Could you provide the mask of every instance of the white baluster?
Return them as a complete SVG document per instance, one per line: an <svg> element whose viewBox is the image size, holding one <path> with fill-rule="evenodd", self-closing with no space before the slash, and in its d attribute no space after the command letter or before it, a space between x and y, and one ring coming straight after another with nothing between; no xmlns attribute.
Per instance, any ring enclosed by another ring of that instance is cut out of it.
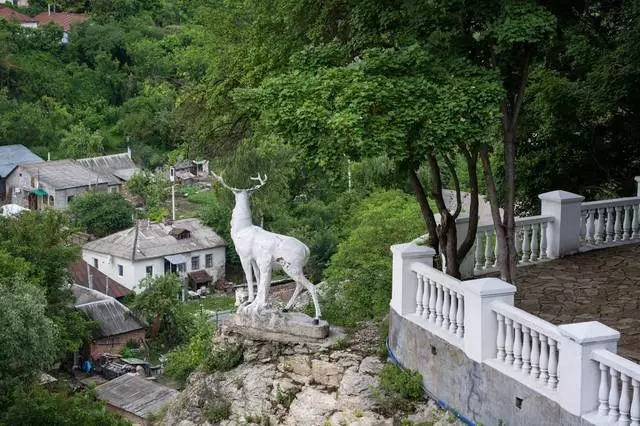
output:
<svg viewBox="0 0 640 426"><path fill-rule="evenodd" d="M493 261L494 259L493 268L498 268L498 259L500 254L499 251L499 246L497 237L497 233L494 233L495 237L494 252Z"/></svg>
<svg viewBox="0 0 640 426"><path fill-rule="evenodd" d="M419 274L417 276L418 286L417 284L416 299L416 314L420 316L423 312L423 307L422 303L424 287L423 282L423 276Z"/></svg>
<svg viewBox="0 0 640 426"><path fill-rule="evenodd" d="M540 353L539 343L538 336L538 332L532 329L531 330L531 344L532 348L531 353L531 363L530 378L536 379L540 371L539 369Z"/></svg>
<svg viewBox="0 0 640 426"><path fill-rule="evenodd" d="M621 390L620 403L619 407L620 415L618 422L618 426L628 426L630 423L630 406L631 404L629 392L629 384L630 378L624 374L621 373L620 377L621 379Z"/></svg>
<svg viewBox="0 0 640 426"><path fill-rule="evenodd" d="M429 307L429 323L436 323L436 314L437 290L435 281L429 279L430 290Z"/></svg>
<svg viewBox="0 0 640 426"><path fill-rule="evenodd" d="M551 389L556 389L558 383L557 368L558 364L557 347L557 343L554 339L550 338L548 339L549 349L549 358L548 367L549 377L548 384Z"/></svg>
<svg viewBox="0 0 640 426"><path fill-rule="evenodd" d="M540 229L540 225L538 224L532 224L531 227L532 232L531 247L531 251L530 260L531 262L535 262L538 258L539 252L539 247L538 230Z"/></svg>
<svg viewBox="0 0 640 426"><path fill-rule="evenodd" d="M462 294L458 293L457 296L458 303L456 319L456 335L461 338L464 336L464 302Z"/></svg>
<svg viewBox="0 0 640 426"><path fill-rule="evenodd" d="M548 372L548 363L549 359L548 352L547 337L546 335L539 333L540 345L540 359L539 363L540 367L539 383L542 385L546 385L549 377Z"/></svg>
<svg viewBox="0 0 640 426"><path fill-rule="evenodd" d="M513 364L516 370L520 370L522 366L522 343L521 324L514 321L513 325L514 329L514 335L513 352L514 360Z"/></svg>
<svg viewBox="0 0 640 426"><path fill-rule="evenodd" d="M449 290L450 298L449 321L450 321L449 328L449 333L455 334L457 326L456 327L457 305L457 300L456 293L451 289Z"/></svg>
<svg viewBox="0 0 640 426"><path fill-rule="evenodd" d="M505 351L506 355L505 360L505 364L512 365L514 360L513 349L513 322L511 318L505 317L506 336L505 339Z"/></svg>
<svg viewBox="0 0 640 426"><path fill-rule="evenodd" d="M528 375L531 369L530 356L531 358L531 344L530 331L528 327L522 326L523 339L522 356L522 371Z"/></svg>
<svg viewBox="0 0 640 426"><path fill-rule="evenodd" d="M588 212L587 231L587 242L592 244L596 242L596 236L595 232L596 232L595 210L591 210Z"/></svg>
<svg viewBox="0 0 640 426"><path fill-rule="evenodd" d="M581 241L587 241L587 230L588 210L581 210L580 213L580 231L579 235Z"/></svg>
<svg viewBox="0 0 640 426"><path fill-rule="evenodd" d="M622 238L625 242L631 239L632 232L631 227L631 218L633 214L633 207L630 205L624 207L624 213L623 234Z"/></svg>
<svg viewBox="0 0 640 426"><path fill-rule="evenodd" d="M484 257L483 236L483 232L478 232L476 236L475 251L475 264L474 266L475 270L481 270L484 266Z"/></svg>
<svg viewBox="0 0 640 426"><path fill-rule="evenodd" d="M602 417L608 415L609 408L608 405L608 395L609 391L608 380L608 367L600 361L599 365L601 374L600 375L600 381L598 395L599 406L598 407L598 415Z"/></svg>
<svg viewBox="0 0 640 426"><path fill-rule="evenodd" d="M530 225L524 225L523 228L523 232L522 257L521 259L523 263L524 263L528 262L531 254L531 250L530 245L531 245L530 238Z"/></svg>
<svg viewBox="0 0 640 426"><path fill-rule="evenodd" d="M613 237L614 241L621 241L622 239L622 207L618 205L615 209L614 235Z"/></svg>
<svg viewBox="0 0 640 426"><path fill-rule="evenodd" d="M492 230L486 230L485 233L486 242L485 245L485 257L484 255L485 260L484 269L488 269L492 267L493 263L492 254L493 256L492 241Z"/></svg>
<svg viewBox="0 0 640 426"><path fill-rule="evenodd" d="M496 343L497 345L497 359L504 362L505 356L505 346L504 323L504 318L501 314L497 314L497 322L498 326Z"/></svg>
<svg viewBox="0 0 640 426"><path fill-rule="evenodd" d="M448 330L450 324L450 320L449 316L450 312L450 299L449 292L447 288L443 286L442 288L443 292L443 302L442 313L443 317L442 326L443 329Z"/></svg>
<svg viewBox="0 0 640 426"><path fill-rule="evenodd" d="M429 301L430 291L429 280L425 277L423 277L423 282L424 286L422 298L422 305L423 309L422 312L422 316L424 319L428 319L429 315Z"/></svg>
<svg viewBox="0 0 640 426"><path fill-rule="evenodd" d="M636 239L640 238L640 206L636 205L634 205L632 211L633 209L632 230L632 239Z"/></svg>
<svg viewBox="0 0 640 426"><path fill-rule="evenodd" d="M540 251L540 259L546 259L548 258L547 247L547 222L543 222L542 224L541 222L541 230Z"/></svg>
<svg viewBox="0 0 640 426"><path fill-rule="evenodd" d="M436 283L437 292L436 307L436 326L440 327L442 326L443 318L442 312L443 298L443 289L441 284L440 283Z"/></svg>
<svg viewBox="0 0 640 426"><path fill-rule="evenodd" d="M614 240L614 208L612 207L607 207L606 210L606 242L610 242Z"/></svg>
<svg viewBox="0 0 640 426"><path fill-rule="evenodd" d="M597 244L601 244L605 239L605 210L602 208L598 208L598 216L596 229L595 242Z"/></svg>
<svg viewBox="0 0 640 426"><path fill-rule="evenodd" d="M517 263L521 263L522 253L522 227L516 227L515 232L515 245L517 254L516 259L517 259Z"/></svg>
<svg viewBox="0 0 640 426"><path fill-rule="evenodd" d="M619 374L618 371L613 368L610 368L611 383L610 386L608 403L609 401L609 418L611 423L617 421L619 414L618 408L619 400L619 391L618 378Z"/></svg>
<svg viewBox="0 0 640 426"><path fill-rule="evenodd" d="M640 426L640 383L636 380L632 378L632 385L633 391L631 407L630 413L631 421L631 426Z"/></svg>

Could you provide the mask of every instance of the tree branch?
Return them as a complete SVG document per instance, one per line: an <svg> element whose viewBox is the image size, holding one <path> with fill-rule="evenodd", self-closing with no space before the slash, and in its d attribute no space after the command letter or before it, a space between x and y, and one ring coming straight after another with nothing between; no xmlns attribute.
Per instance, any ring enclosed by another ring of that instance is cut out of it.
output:
<svg viewBox="0 0 640 426"><path fill-rule="evenodd" d="M439 252L439 238L437 232L437 226L433 212L430 206L423 186L418 176L414 167L410 167L408 172L410 181L418 202L420 206L422 215L430 235L430 245Z"/></svg>

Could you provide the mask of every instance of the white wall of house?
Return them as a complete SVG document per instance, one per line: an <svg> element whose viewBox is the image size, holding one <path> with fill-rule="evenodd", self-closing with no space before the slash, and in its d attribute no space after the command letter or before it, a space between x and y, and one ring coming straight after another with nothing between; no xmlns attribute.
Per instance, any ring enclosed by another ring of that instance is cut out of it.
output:
<svg viewBox="0 0 640 426"><path fill-rule="evenodd" d="M109 277L117 281L126 287L133 290L137 290L140 281L147 276L147 267L151 267L154 276L163 275L165 262L164 257L137 260L133 262L131 260L83 249L82 256L83 260L92 266L96 266L95 260L97 260L97 268ZM224 277L225 261L225 247L217 247L211 249L182 253L187 258L186 267L186 272L192 272L191 258L197 256L200 258L200 266L197 270L206 269L209 274L213 277L213 281ZM205 260L207 254L212 254L212 267L206 268ZM120 270L119 266L122 266L122 275L120 275Z"/></svg>

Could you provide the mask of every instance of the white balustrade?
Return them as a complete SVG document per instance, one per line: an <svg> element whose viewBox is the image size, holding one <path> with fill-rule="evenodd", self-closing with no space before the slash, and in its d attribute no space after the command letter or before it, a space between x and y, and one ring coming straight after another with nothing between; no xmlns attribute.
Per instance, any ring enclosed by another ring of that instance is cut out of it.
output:
<svg viewBox="0 0 640 426"><path fill-rule="evenodd" d="M607 245L640 239L640 197L628 197L615 199L589 202L582 203L581 212L580 240L583 245Z"/></svg>
<svg viewBox="0 0 640 426"><path fill-rule="evenodd" d="M416 273L418 283L415 298L416 303L415 314L425 321L428 327L441 331L452 337L460 339L464 338L464 284L458 280L429 266L419 263L413 263L410 269Z"/></svg>
<svg viewBox="0 0 640 426"><path fill-rule="evenodd" d="M600 373L599 387L593 391L597 393L598 406L597 411L592 414L596 417L589 418L597 424L609 424L623 426L640 426L640 366L605 349L597 349L592 352L591 358L598 366Z"/></svg>
<svg viewBox="0 0 640 426"><path fill-rule="evenodd" d="M557 327L535 316L504 302L498 301L492 304L491 309L495 312L497 322L496 359L501 364L509 366L515 374L524 379L529 378L531 386L538 386L553 390L558 389L558 367L559 351L558 344L562 337Z"/></svg>
<svg viewBox="0 0 640 426"><path fill-rule="evenodd" d="M548 238L547 233L549 228L549 224L553 222L554 218L552 216L542 215L516 219L516 239L515 243L518 254L519 264L530 264L549 259L548 246ZM478 273L491 271L498 268L497 259L499 255L499 247L496 240L496 234L493 224L486 224L484 225L479 225L476 237L475 249L473 251L475 272Z"/></svg>

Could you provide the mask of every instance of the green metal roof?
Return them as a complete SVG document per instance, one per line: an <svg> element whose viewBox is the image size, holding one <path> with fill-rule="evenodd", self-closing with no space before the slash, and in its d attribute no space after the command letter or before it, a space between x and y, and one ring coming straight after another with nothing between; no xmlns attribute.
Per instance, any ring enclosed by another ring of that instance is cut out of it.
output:
<svg viewBox="0 0 640 426"><path fill-rule="evenodd" d="M38 196L46 196L48 193L42 189L38 188L37 188L30 191L34 194Z"/></svg>

